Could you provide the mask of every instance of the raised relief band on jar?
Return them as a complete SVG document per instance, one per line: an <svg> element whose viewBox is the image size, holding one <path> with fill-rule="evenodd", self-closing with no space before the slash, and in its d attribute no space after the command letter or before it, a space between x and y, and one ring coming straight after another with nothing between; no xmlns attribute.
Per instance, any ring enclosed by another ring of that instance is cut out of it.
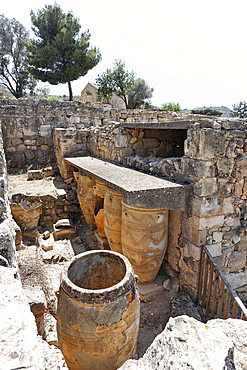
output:
<svg viewBox="0 0 247 370"><path fill-rule="evenodd" d="M140 306L133 270L127 258L120 254L112 251L102 251L96 250L83 253L75 257L62 275L61 284L58 298L57 321L58 340L67 364L70 370L114 370L119 368L125 361L134 356L139 328Z"/></svg>
<svg viewBox="0 0 247 370"><path fill-rule="evenodd" d="M168 210L147 208L130 206L123 203L122 214L122 245L123 253L130 261L136 275L138 275L138 283L148 283L154 280L160 268L167 248L168 228Z"/></svg>

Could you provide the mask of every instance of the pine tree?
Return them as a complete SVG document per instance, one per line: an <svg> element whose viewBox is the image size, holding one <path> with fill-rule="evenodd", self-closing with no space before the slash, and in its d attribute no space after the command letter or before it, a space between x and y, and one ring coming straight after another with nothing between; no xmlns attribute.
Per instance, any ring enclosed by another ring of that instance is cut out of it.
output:
<svg viewBox="0 0 247 370"><path fill-rule="evenodd" d="M88 30L80 33L81 27L77 18L75 18L72 12L64 13L58 4L47 5L35 14L31 10L31 18L33 25L32 29L38 39L32 39L27 43L28 55L28 69L34 78L55 85L62 83L67 83L69 90L69 99L73 100L71 81L75 80L82 76L86 75L88 71L98 64L101 59L101 55L97 47L89 48L89 44L90 34Z"/></svg>

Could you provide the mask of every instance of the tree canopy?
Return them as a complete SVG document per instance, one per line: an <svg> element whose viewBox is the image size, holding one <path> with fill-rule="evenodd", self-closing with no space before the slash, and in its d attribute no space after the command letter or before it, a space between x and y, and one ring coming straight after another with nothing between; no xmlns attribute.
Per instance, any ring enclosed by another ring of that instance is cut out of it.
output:
<svg viewBox="0 0 247 370"><path fill-rule="evenodd" d="M153 93L153 88L150 88L144 79L139 78L134 81L134 85L133 92L129 94L128 99L128 108L133 109L134 109L142 107L148 108L151 104L151 100Z"/></svg>
<svg viewBox="0 0 247 370"><path fill-rule="evenodd" d="M223 113L217 110L209 108L204 108L206 109L195 109L191 110L191 113L194 114L198 114L212 116L221 116Z"/></svg>
<svg viewBox="0 0 247 370"><path fill-rule="evenodd" d="M125 63L120 60L116 60L112 69L108 69L103 73L96 78L96 82L99 86L98 95L105 98L109 98L114 92L118 96L124 101L126 108L128 108L128 100L127 96L133 92L134 88L134 80L135 74L133 71L131 72L125 70Z"/></svg>
<svg viewBox="0 0 247 370"><path fill-rule="evenodd" d="M23 25L15 19L7 19L4 15L0 15L0 84L4 86L7 90L17 98L24 96L27 90L33 91L36 85L36 83L24 66L26 59L26 48L23 40L28 40L29 34Z"/></svg>
<svg viewBox="0 0 247 370"><path fill-rule="evenodd" d="M181 108L179 103L169 102L167 103L162 104L161 109L165 110L172 111L176 112L181 111Z"/></svg>
<svg viewBox="0 0 247 370"><path fill-rule="evenodd" d="M235 117L244 118L246 118L247 116L247 105L246 101L240 101L239 103L235 104L232 106L231 115Z"/></svg>
<svg viewBox="0 0 247 370"><path fill-rule="evenodd" d="M31 10L32 29L37 39L30 40L26 45L28 50L28 70L33 77L44 82L48 82L53 85L64 83L68 83L70 101L73 99L71 81L75 80L82 76L86 75L88 71L98 64L101 59L101 55L99 51L96 47L90 47L89 41L91 36L88 30L80 32L81 27L78 18L75 18L72 12L64 13L58 4L47 5L36 14Z"/></svg>

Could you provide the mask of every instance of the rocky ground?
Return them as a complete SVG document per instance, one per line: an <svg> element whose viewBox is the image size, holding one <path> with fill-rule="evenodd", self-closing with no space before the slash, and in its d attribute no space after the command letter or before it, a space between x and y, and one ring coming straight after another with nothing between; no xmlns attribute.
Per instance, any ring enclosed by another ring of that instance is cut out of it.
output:
<svg viewBox="0 0 247 370"><path fill-rule="evenodd" d="M27 242L23 243L17 253L17 261L23 286L29 301L31 309L35 316L38 329L40 334L49 344L52 348L52 357L56 352L56 369L67 368L57 348L58 344L56 334L56 293L59 288L61 271L69 262L73 255L80 253L86 250L97 249L97 242L93 231L88 228L81 214L74 221L76 225L77 234L67 238L55 240L52 232L46 233L41 224L38 231L38 239L36 243L31 243ZM142 295L141 307L140 328L135 359L142 357L156 336L164 329L171 314L175 316L179 315L183 310L184 314L187 306L189 314L200 317L197 310L188 296L181 297L181 293L177 294L178 288L176 277L170 280L161 268L157 281L155 281L148 291L143 291L141 287L141 297ZM13 194L22 193L28 195L56 194L57 188L61 189L72 185L65 184L60 177L52 177L44 178L39 180L27 181L27 174L9 176L9 190L10 198ZM166 280L166 290L162 285ZM157 292L152 297L152 291ZM179 297L175 300L174 301L174 297Z"/></svg>

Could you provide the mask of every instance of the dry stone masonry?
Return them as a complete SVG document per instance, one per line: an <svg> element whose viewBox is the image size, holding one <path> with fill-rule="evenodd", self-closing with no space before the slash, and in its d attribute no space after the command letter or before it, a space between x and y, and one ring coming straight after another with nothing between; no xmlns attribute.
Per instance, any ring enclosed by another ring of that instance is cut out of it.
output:
<svg viewBox="0 0 247 370"><path fill-rule="evenodd" d="M180 273L181 282L195 293L198 280L198 272L201 246L206 245L234 288L245 298L247 294L246 245L247 238L246 229L247 216L246 199L247 186L246 169L247 138L245 121L236 119L213 119L163 111L135 110L131 111L111 109L100 104L84 104L77 102L57 102L2 99L0 103L0 113L5 153L9 170L19 171L30 166L34 168L48 163L54 166L58 165L60 172L65 179L72 176L73 168L64 163L64 157L71 157L88 155L108 160L181 183L193 185L193 195L190 202L190 211L186 210L180 212L170 211L170 219L175 221L176 227L168 226L175 231L171 236L166 257L172 268Z"/></svg>
<svg viewBox="0 0 247 370"><path fill-rule="evenodd" d="M247 300L247 126L246 120L225 118L210 118L179 113L172 113L160 110L117 110L99 103L91 104L76 102L64 102L4 99L0 99L0 120L2 132L0 139L1 182L0 195L0 266L7 280L11 274L11 285L18 287L18 296L21 296L18 277L15 268L15 249L20 243L20 230L12 221L7 186L7 168L9 173L21 173L29 169L36 170L49 166L58 171L68 184L74 176L75 167L64 158L93 157L159 177L190 188L190 194L184 206L179 207L167 206L168 215L168 242L163 266L171 276L174 271L179 274L180 286L185 287L195 298L197 289L201 251L201 246L206 246L232 286L243 300ZM79 206L75 190L62 192L51 198L41 197L43 205L40 221L48 229L61 218L67 218L69 214L77 214ZM33 366L34 359L27 356L22 363L13 360L13 366ZM225 341L223 355L232 346L231 339ZM38 342L33 343L41 353L40 362L45 363L44 350L38 348ZM167 331L176 326L176 321L171 321ZM230 364L232 360L231 352L226 359ZM27 302L21 298L23 307L27 307ZM195 327L194 321L185 325ZM6 290L2 277L1 287ZM174 204L178 204L180 199L174 199ZM208 328L201 327L202 332ZM2 304L0 308L5 312ZM184 326L183 321L179 323Z"/></svg>

